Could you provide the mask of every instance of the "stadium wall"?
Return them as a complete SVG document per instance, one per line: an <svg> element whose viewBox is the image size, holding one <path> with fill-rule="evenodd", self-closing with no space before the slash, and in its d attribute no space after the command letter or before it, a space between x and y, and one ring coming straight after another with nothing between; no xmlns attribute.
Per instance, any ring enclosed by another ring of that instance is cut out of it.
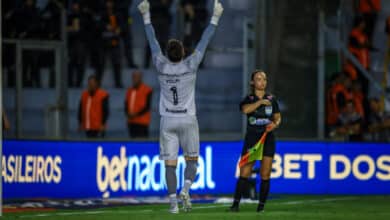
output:
<svg viewBox="0 0 390 220"><path fill-rule="evenodd" d="M4 154L2 158L4 195L4 199L27 198L84 198L136 196L161 196L166 194L166 190L163 164L158 158L158 142L68 142L46 141L27 141L5 140L4 145ZM390 194L390 144L346 143L312 142L290 142L282 141L277 143L277 153L273 167L271 193L302 194ZM233 142L202 142L197 176L193 188L193 193L200 194L229 194L233 192L237 174L237 165L242 145L241 141ZM184 158L179 157L178 174L184 172ZM179 178L178 185L183 184L183 179Z"/></svg>

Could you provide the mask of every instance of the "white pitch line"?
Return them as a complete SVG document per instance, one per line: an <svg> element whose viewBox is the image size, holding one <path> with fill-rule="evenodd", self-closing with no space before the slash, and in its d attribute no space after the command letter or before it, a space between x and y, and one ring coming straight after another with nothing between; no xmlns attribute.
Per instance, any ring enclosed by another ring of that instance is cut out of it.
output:
<svg viewBox="0 0 390 220"><path fill-rule="evenodd" d="M279 202L279 204L292 205L300 204L304 204L308 203L308 204L312 203L327 202L339 201L352 200L357 199L357 197L336 197L334 198L330 198L314 200L305 200L295 201L283 202Z"/></svg>
<svg viewBox="0 0 390 220"><path fill-rule="evenodd" d="M18 216L21 218L25 218L44 217L62 216L66 216L85 215L90 215L107 214L112 213L117 214L121 214L140 213L144 213L151 212L154 210L149 210L125 211L114 211L108 210L110 211L94 211L76 212L70 212L54 213L42 214L30 215Z"/></svg>
<svg viewBox="0 0 390 220"><path fill-rule="evenodd" d="M192 210L203 209L207 209L218 208L227 207L231 205L221 204L221 205L217 205L205 206L200 206L192 207ZM158 211L168 211L168 209L161 209Z"/></svg>
<svg viewBox="0 0 390 220"><path fill-rule="evenodd" d="M194 207L191 209L207 209L214 208L227 207L231 205L220 205L218 206L214 205L212 206L206 206Z"/></svg>

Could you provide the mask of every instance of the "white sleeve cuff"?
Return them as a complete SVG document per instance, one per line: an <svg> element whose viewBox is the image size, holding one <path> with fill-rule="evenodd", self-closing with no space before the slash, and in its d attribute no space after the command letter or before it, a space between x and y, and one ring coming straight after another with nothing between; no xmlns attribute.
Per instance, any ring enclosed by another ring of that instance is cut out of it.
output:
<svg viewBox="0 0 390 220"><path fill-rule="evenodd" d="M150 24L151 24L151 17L150 12L146 12L148 13L144 13L143 16L143 20L145 25Z"/></svg>
<svg viewBox="0 0 390 220"><path fill-rule="evenodd" d="M216 15L212 16L211 21L210 23L216 26L218 25L220 17L218 16L214 16Z"/></svg>

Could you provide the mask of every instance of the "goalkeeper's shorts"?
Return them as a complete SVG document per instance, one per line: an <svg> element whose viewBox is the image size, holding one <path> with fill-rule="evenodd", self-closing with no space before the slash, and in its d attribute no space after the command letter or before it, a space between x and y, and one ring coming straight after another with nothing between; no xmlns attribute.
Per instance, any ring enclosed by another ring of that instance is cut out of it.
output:
<svg viewBox="0 0 390 220"><path fill-rule="evenodd" d="M263 134L264 133L247 132L245 136L244 144L241 155L242 156L246 154L248 150L255 146L262 136ZM263 149L263 156L274 157L276 149L275 137L273 133L273 132L269 133L268 133L266 137Z"/></svg>

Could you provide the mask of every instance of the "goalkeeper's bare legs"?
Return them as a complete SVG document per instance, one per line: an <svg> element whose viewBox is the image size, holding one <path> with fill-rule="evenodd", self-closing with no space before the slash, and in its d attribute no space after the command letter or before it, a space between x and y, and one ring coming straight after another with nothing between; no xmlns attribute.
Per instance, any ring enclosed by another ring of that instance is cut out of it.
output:
<svg viewBox="0 0 390 220"><path fill-rule="evenodd" d="M248 179L251 175L252 173L252 169L255 162L250 162L240 168L240 176L238 180L237 181L234 195L234 199L233 204L230 208L230 211L234 212L238 212L239 210L239 204L243 193L248 187Z"/></svg>
<svg viewBox="0 0 390 220"><path fill-rule="evenodd" d="M270 187L270 179L271 175L273 158L268 156L264 156L261 162L260 177L261 177L260 190L259 189L260 194L259 199L259 203L257 208L257 212L262 212L264 209L265 204L269 193Z"/></svg>

